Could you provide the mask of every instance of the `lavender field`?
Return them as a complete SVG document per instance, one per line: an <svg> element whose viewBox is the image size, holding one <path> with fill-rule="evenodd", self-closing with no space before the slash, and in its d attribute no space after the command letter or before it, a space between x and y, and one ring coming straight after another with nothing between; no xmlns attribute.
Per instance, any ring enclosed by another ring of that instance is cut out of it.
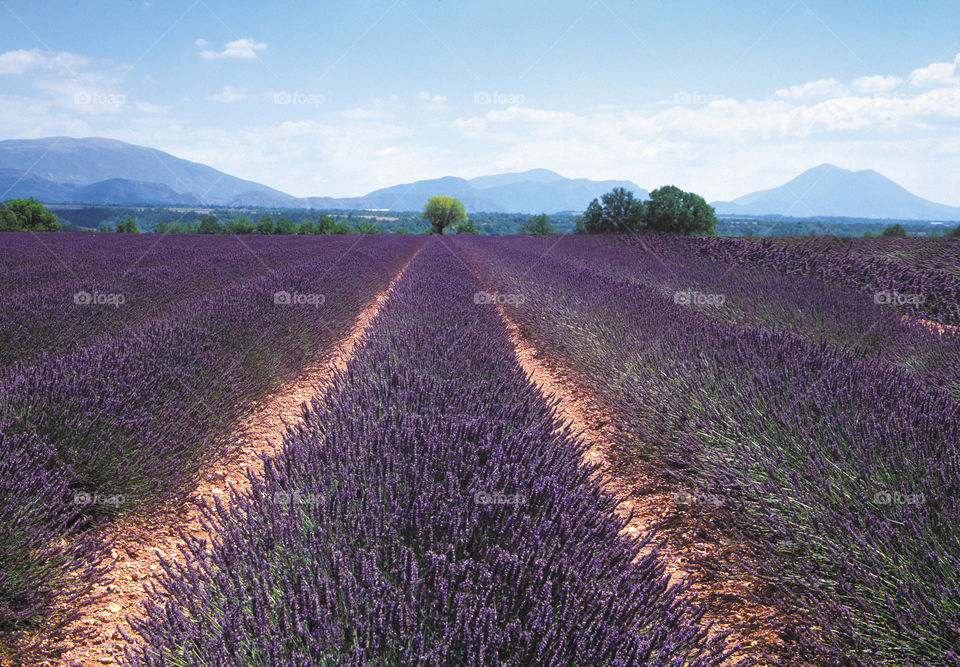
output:
<svg viewBox="0 0 960 667"><path fill-rule="evenodd" d="M388 235L261 237L8 233L0 242L0 664L55 663L85 640L69 630L90 615L91 592L109 584L116 559L111 541L131 517L153 517L185 500L211 468L238 446L233 429L259 401L339 350L362 314L377 306L345 365L292 416L278 449L248 481L203 507L203 535L183 531L181 553L141 580L142 613L130 618L111 661L134 665L476 664L637 665L950 665L960 658L960 239L862 239L851 243L634 235L515 237ZM535 382L520 361L514 328L544 366L576 385L577 397L607 414L617 436L602 464L585 457L591 438L563 420L556 397ZM755 619L729 613L706 592L731 578L744 581L746 603L772 610L760 634ZM691 558L679 577L676 544L682 535ZM646 512L647 531L630 533L631 513Z"/></svg>

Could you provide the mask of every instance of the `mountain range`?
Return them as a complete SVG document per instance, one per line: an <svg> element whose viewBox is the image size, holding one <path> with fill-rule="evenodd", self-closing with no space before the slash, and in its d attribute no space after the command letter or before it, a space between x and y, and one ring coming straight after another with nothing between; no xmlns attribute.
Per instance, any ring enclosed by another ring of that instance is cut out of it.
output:
<svg viewBox="0 0 960 667"><path fill-rule="evenodd" d="M465 179L451 176L417 181L379 189L357 198L296 197L257 182L237 178L208 166L178 158L166 152L106 138L50 138L0 141L0 191L4 197L34 197L46 203L122 204L282 208L420 210L428 197L437 194L451 195L463 202L468 212L553 213L583 210L591 200L616 187L623 187L645 200L650 193L629 180L569 179L545 168ZM751 193L733 200L712 202L718 214L757 216L882 218L912 220L960 220L960 208L924 200L873 170L851 171L826 163L806 171L781 186Z"/></svg>
<svg viewBox="0 0 960 667"><path fill-rule="evenodd" d="M850 171L830 164L823 164L808 170L781 186L748 194L728 202L723 201L711 202L718 214L745 215L779 215L798 218L823 216L838 217L929 220L960 220L960 208L932 202L915 195L893 181L873 170Z"/></svg>
<svg viewBox="0 0 960 667"><path fill-rule="evenodd" d="M0 192L6 192L3 198L31 196L48 203L175 205L200 205L234 207L420 210L427 198L438 193L458 197L469 211L536 213L583 210L591 200L616 187L625 187L641 198L648 196L648 192L630 181L596 181L585 179L569 179L546 169L465 179L450 177L417 181L376 190L360 197L344 198L318 197L296 197L258 183L234 177L205 165L181 159L162 151L104 138L51 137L40 139L0 141Z"/></svg>

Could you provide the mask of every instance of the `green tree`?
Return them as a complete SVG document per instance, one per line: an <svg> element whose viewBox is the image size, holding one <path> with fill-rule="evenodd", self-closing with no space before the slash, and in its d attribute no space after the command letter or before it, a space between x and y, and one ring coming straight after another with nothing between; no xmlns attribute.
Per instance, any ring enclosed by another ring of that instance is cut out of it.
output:
<svg viewBox="0 0 960 667"><path fill-rule="evenodd" d="M33 198L26 199L20 198L8 199L0 209L0 229L7 231L56 231L60 230L60 223L56 215L44 207L40 202Z"/></svg>
<svg viewBox="0 0 960 667"><path fill-rule="evenodd" d="M905 229L900 223L895 224L884 227L881 232L881 236L886 237L905 237L909 235Z"/></svg>
<svg viewBox="0 0 960 667"><path fill-rule="evenodd" d="M244 214L241 214L234 220L229 221L226 225L227 231L234 234L249 234L254 233L256 229L254 225Z"/></svg>
<svg viewBox="0 0 960 667"><path fill-rule="evenodd" d="M127 216L116 223L116 232L121 233L140 233L140 230L137 225L135 219L131 216Z"/></svg>
<svg viewBox="0 0 960 667"><path fill-rule="evenodd" d="M649 231L694 235L715 235L717 220L714 209L699 195L684 191L674 185L667 185L650 192L650 198L643 206L643 227Z"/></svg>
<svg viewBox="0 0 960 667"><path fill-rule="evenodd" d="M274 231L275 234L280 234L284 235L297 233L297 225L291 220L282 216L277 219Z"/></svg>
<svg viewBox="0 0 960 667"><path fill-rule="evenodd" d="M331 234L351 234L356 233L356 229L351 224L345 220L335 220L331 228Z"/></svg>
<svg viewBox="0 0 960 667"><path fill-rule="evenodd" d="M256 232L259 234L270 234L274 233L274 222L271 216L265 214L260 217L256 227Z"/></svg>
<svg viewBox="0 0 960 667"><path fill-rule="evenodd" d="M473 220L467 218L456 226L456 230L457 234L471 234L480 235L481 231Z"/></svg>
<svg viewBox="0 0 960 667"><path fill-rule="evenodd" d="M356 225L356 229L357 233L368 234L379 234L384 232L383 228L376 223L375 220L365 218L358 221Z"/></svg>
<svg viewBox="0 0 960 667"><path fill-rule="evenodd" d="M446 228L454 228L467 218L465 207L461 202L452 197L444 195L434 195L424 206L424 217L430 225L430 233L443 233Z"/></svg>
<svg viewBox="0 0 960 667"><path fill-rule="evenodd" d="M407 234L409 233L407 228L402 226L398 227L395 231L395 233L400 234Z"/></svg>
<svg viewBox="0 0 960 667"><path fill-rule="evenodd" d="M949 237L960 237L960 224L956 227L948 230L945 235Z"/></svg>
<svg viewBox="0 0 960 667"><path fill-rule="evenodd" d="M202 234L216 234L224 232L224 228L214 215L205 215L201 221L198 228L198 232Z"/></svg>
<svg viewBox="0 0 960 667"><path fill-rule="evenodd" d="M319 217L315 226L315 232L319 234L329 234L333 233L335 222L334 218L327 214L321 214Z"/></svg>
<svg viewBox="0 0 960 667"><path fill-rule="evenodd" d="M314 222L308 219L304 221L299 225L297 233L301 235L310 235L315 234Z"/></svg>
<svg viewBox="0 0 960 667"><path fill-rule="evenodd" d="M595 199L589 204L582 217L582 226L578 225L578 230L588 233L628 233L640 231L642 227L643 209L643 203L635 198L634 194L621 186L603 195L600 200Z"/></svg>
<svg viewBox="0 0 960 667"><path fill-rule="evenodd" d="M154 228L153 232L160 234L165 234L169 233L169 227L166 221L160 220L162 221L157 222Z"/></svg>
<svg viewBox="0 0 960 667"><path fill-rule="evenodd" d="M523 222L518 230L520 234L537 235L549 235L556 234L556 228L551 224L549 216L545 213L529 217Z"/></svg>

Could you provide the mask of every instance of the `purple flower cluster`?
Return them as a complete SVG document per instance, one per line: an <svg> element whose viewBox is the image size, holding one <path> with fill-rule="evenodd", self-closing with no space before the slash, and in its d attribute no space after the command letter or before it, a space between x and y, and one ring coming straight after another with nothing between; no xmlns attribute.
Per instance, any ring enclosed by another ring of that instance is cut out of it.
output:
<svg viewBox="0 0 960 667"><path fill-rule="evenodd" d="M252 401L330 350L349 330L361 309L371 302L423 242L413 237L359 237L321 242L311 238L273 241L291 252L290 264L201 293L142 323L130 322L111 335L97 335L95 341L62 354L43 353L0 369L0 553L0 632L28 630L90 581L97 571L91 566L103 545L75 538L103 516L120 512L146 512L163 500L181 496L191 487L202 464L231 445L228 436ZM194 238L192 260L199 264L207 242L213 263L223 256L223 239ZM323 295L323 305L285 303L277 294ZM175 291L187 295L197 274L186 271ZM172 266L178 266L178 250L170 249ZM160 312L147 303L140 314ZM150 290L166 284L166 279L153 282ZM78 330L93 331L82 320ZM247 249L238 246L235 253L249 254Z"/></svg>
<svg viewBox="0 0 960 667"><path fill-rule="evenodd" d="M165 564L167 577L154 592L145 617L133 623L143 642L127 652L133 665L234 664L423 664L446 665L517 664L718 665L724 654L723 639L708 639L701 612L678 597L684 587L669 585L656 549L641 553L653 536L630 539L619 534L625 523L614 511L616 502L580 462L585 446L557 422L551 406L519 367L504 325L493 306L474 301L481 284L445 240L435 237L419 253L374 322L362 348L320 402L316 400L250 491L208 510L207 520L219 528L213 545L190 539L186 565Z"/></svg>
<svg viewBox="0 0 960 667"><path fill-rule="evenodd" d="M621 415L627 432L621 456L651 461L696 497L716 499L711 505L683 503L678 509L711 512L720 537L738 544L764 594L764 601L807 620L792 645L793 659L826 664L956 664L960 659L960 414L956 379L940 375L935 364L909 369L911 355L947 355L948 369L958 369L956 338L907 327L883 307L836 292L813 272L791 289L772 272L769 290L749 273L721 275L726 268L709 249L726 241L648 237L626 238L627 255L598 245L597 240L455 239L490 289L525 297L503 306L541 348L575 370L589 387ZM709 295L718 287L728 291L725 300L675 299L676 290L698 290ZM893 344L915 343L916 349L894 351L889 341L864 342L871 329L894 337ZM784 327L775 326L777 314L809 309ZM861 341L853 350L844 342Z"/></svg>

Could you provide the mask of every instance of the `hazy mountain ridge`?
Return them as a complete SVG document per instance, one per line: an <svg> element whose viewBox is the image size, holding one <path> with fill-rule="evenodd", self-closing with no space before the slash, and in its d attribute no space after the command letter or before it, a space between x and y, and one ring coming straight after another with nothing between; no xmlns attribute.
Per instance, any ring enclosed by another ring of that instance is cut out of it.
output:
<svg viewBox="0 0 960 667"><path fill-rule="evenodd" d="M792 217L832 216L840 217L930 220L960 220L960 208L937 203L919 197L874 170L849 171L828 163L807 170L779 187L753 192L730 201L711 202L718 214L761 215L771 214Z"/></svg>
<svg viewBox="0 0 960 667"><path fill-rule="evenodd" d="M441 193L459 198L470 212L547 213L582 211L591 200L616 187L626 188L644 200L650 193L629 180L570 179L545 168L464 179L452 176L417 181L378 189L359 197L297 197L249 180L240 179L202 164L181 159L162 151L104 138L53 138L0 141L0 191L4 197L33 197L49 203L196 205L237 207L420 210L427 198ZM718 214L803 217L819 216L960 221L960 208L924 200L873 170L853 171L826 164L808 170L781 186L751 193L733 200L712 202Z"/></svg>

